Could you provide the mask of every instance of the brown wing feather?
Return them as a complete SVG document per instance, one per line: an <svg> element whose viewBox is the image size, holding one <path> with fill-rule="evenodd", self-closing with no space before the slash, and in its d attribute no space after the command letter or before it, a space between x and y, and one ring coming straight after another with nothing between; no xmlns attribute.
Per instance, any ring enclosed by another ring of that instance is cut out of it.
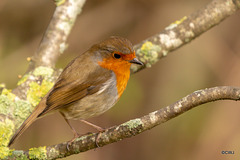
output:
<svg viewBox="0 0 240 160"><path fill-rule="evenodd" d="M88 65L82 65L78 63L83 63L76 60L73 62L71 62L71 67L67 67L62 73L59 78L59 79L54 86L52 90L49 94L47 98L46 104L47 106L44 110L38 117L39 117L48 113L53 110L60 109L58 108L66 107L76 102L86 96L89 95L96 93L111 76L111 71L100 67L96 65L96 66L91 65L91 67ZM74 66L79 68L76 71L76 67L74 71ZM77 73L75 72L79 71L82 73ZM87 73L83 73L84 71L88 71Z"/></svg>

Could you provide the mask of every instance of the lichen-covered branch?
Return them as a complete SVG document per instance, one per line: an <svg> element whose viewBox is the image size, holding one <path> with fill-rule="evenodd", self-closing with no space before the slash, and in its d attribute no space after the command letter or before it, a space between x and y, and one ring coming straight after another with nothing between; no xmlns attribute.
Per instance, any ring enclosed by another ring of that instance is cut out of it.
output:
<svg viewBox="0 0 240 160"><path fill-rule="evenodd" d="M188 16L185 16L181 19L171 24L159 33L149 38L134 46L136 53L139 58L146 65L142 66L138 66L136 65L132 66L132 73L136 72L146 67L150 67L154 64L161 58L165 57L170 52L190 42L197 37L203 33L207 31L218 24L226 18L231 15L235 13L240 7L240 0L213 0L203 8L195 12Z"/></svg>
<svg viewBox="0 0 240 160"><path fill-rule="evenodd" d="M41 66L54 67L57 60L60 54L63 53L67 46L66 41L74 24L77 17L81 12L82 6L84 5L85 1L86 0L62 0L57 2L57 7L52 18L43 38L41 42L37 51L32 58L32 61L29 67L29 70L32 70L33 68Z"/></svg>
<svg viewBox="0 0 240 160"><path fill-rule="evenodd" d="M178 101L173 104L156 111L150 113L140 118L133 119L118 126L107 129L101 133L94 133L79 137L74 141L70 147L70 150L67 149L67 142L47 147L34 148L29 151L12 151L14 158L17 153L19 156L27 156L38 159L42 158L53 159L60 158L86 151L92 149L97 148L96 141L96 137L99 136L98 142L98 146L104 146L108 144L116 142L139 134L154 127L180 115L189 110L195 107L205 103L221 100L240 100L240 87L221 86L219 87L210 88L192 92L194 93L190 94ZM40 155L43 157L33 157L33 155ZM31 153L34 151L39 154Z"/></svg>
<svg viewBox="0 0 240 160"><path fill-rule="evenodd" d="M56 8L53 16L39 46L39 47L33 57L31 58L30 63L28 70L22 79L24 79L24 83L22 83L16 87L13 91L13 93L21 99L22 99L26 100L27 92L28 87L34 78L31 80L25 78L29 76L30 72L34 72L34 70L39 67L44 67L48 70L52 70L52 68L54 68L56 62L59 56L63 53L67 46L66 41L74 24L77 17L81 12L81 10L85 2L85 0L57 0L56 3L57 7ZM54 78L56 79L56 76L59 75L58 72Z"/></svg>

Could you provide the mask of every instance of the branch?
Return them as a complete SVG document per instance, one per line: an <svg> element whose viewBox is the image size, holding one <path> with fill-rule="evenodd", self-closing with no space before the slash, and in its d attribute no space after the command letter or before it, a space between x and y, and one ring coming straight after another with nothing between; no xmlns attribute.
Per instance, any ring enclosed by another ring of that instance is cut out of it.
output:
<svg viewBox="0 0 240 160"><path fill-rule="evenodd" d="M118 126L112 127L108 129L101 133L93 133L83 136L78 137L72 144L70 147L70 150L67 150L67 142L62 143L55 145L50 146L45 148L45 147L34 148L30 151L13 151L13 156L20 155L19 153L22 153L21 156L27 156L30 158L41 158L39 157L32 157L32 150L37 150L42 149L46 151L45 157L43 158L52 159L66 157L73 154L77 154L91 149L97 148L96 141L96 137L99 137L98 141L98 145L102 147L103 146L137 135L156 126L168 121L169 120L174 118L195 107L205 103L221 100L240 100L240 87L221 86L217 87L196 91L192 93L181 99L173 104L156 111L150 113L140 118L137 118L126 122Z"/></svg>
<svg viewBox="0 0 240 160"><path fill-rule="evenodd" d="M37 70L43 70L39 72L44 72L44 70L51 70L53 69L58 58L64 51L67 47L66 41L75 22L77 17L81 12L81 10L86 0L56 0L57 7L46 31L40 43L39 47L34 55L31 59L31 62L25 75L23 76L24 82L17 86L12 92L20 99L27 100L27 91L25 91L29 89L29 84L34 81L36 82L39 77L37 77L31 73L38 67L43 66L47 68L41 68ZM52 82L54 82L59 75L59 71L58 71L52 75L53 77ZM26 80L26 76L30 77L29 74L32 78Z"/></svg>
<svg viewBox="0 0 240 160"><path fill-rule="evenodd" d="M40 66L54 67L56 62L58 58L64 51L67 47L66 41L74 24L77 17L81 12L81 10L85 2L85 0L60 0L64 3L57 7L52 18L43 38L41 42L37 51L32 58L32 62L29 66L29 70L32 70L37 67Z"/></svg>
<svg viewBox="0 0 240 160"><path fill-rule="evenodd" d="M146 65L142 66L132 65L131 69L133 73L137 72L146 67L149 68L154 64L160 59L166 56L170 52L190 42L197 37L203 33L207 31L218 24L226 18L235 13L240 7L240 0L214 0L208 4L204 7L188 16L184 16L182 19L175 22L171 24L167 27L161 32L151 37L146 39L138 44L134 46L136 53L139 58Z"/></svg>

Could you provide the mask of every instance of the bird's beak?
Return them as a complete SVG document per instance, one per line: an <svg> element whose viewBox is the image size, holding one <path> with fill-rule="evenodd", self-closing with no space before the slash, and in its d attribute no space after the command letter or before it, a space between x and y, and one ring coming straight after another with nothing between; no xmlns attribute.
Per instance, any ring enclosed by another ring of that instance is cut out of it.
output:
<svg viewBox="0 0 240 160"><path fill-rule="evenodd" d="M143 65L143 63L136 58L131 59L133 60L129 60L130 63L134 63L139 65Z"/></svg>

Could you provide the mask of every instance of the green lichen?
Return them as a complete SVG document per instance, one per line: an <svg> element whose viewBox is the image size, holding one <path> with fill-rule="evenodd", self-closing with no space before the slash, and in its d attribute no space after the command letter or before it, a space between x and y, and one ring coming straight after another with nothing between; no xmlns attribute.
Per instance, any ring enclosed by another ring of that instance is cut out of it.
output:
<svg viewBox="0 0 240 160"><path fill-rule="evenodd" d="M11 100L9 99L7 95L0 95L0 114L6 115L11 114L11 110L8 109L10 108L8 107L13 106L16 104Z"/></svg>
<svg viewBox="0 0 240 160"><path fill-rule="evenodd" d="M54 70L53 69L48 67L47 67L42 66L38 67L33 71L28 74L24 75L18 82L17 85L21 85L22 84L28 80L31 79L29 80L33 80L41 76L42 77L44 77L44 79L48 79L50 80L52 75L53 75Z"/></svg>
<svg viewBox="0 0 240 160"><path fill-rule="evenodd" d="M59 6L63 4L66 0L55 0L56 7L57 6Z"/></svg>
<svg viewBox="0 0 240 160"><path fill-rule="evenodd" d="M76 138L76 141L83 141L88 137L93 135L95 133L89 133L80 137Z"/></svg>
<svg viewBox="0 0 240 160"><path fill-rule="evenodd" d="M0 88L5 88L6 86L4 83L0 83Z"/></svg>
<svg viewBox="0 0 240 160"><path fill-rule="evenodd" d="M54 71L53 69L48 67L41 66L39 67L38 67L33 71L33 75L36 76L52 76L52 75Z"/></svg>
<svg viewBox="0 0 240 160"><path fill-rule="evenodd" d="M29 86L30 86L30 88L27 93L27 100L34 106L36 106L40 101L42 96L43 96L41 91L40 90L41 86L36 82L31 82Z"/></svg>
<svg viewBox="0 0 240 160"><path fill-rule="evenodd" d="M28 154L29 152L29 158L32 159L36 159L40 160L47 159L47 153L46 146L42 147L34 148L30 148Z"/></svg>
<svg viewBox="0 0 240 160"><path fill-rule="evenodd" d="M22 155L18 157L17 156L16 160L29 160L26 155Z"/></svg>
<svg viewBox="0 0 240 160"><path fill-rule="evenodd" d="M140 56L140 60L147 66L145 67L151 67L152 65L153 64L157 62L158 60L158 54L161 50L161 47L152 43L153 42L147 41L142 45L142 47L141 48L137 50L137 54Z"/></svg>
<svg viewBox="0 0 240 160"><path fill-rule="evenodd" d="M184 16L184 17L179 20L178 20L173 23L171 23L167 28L166 26L166 30L168 30L172 29L176 27L180 24L184 22L187 18L187 16Z"/></svg>
<svg viewBox="0 0 240 160"><path fill-rule="evenodd" d="M12 132L14 128L14 124L13 121L12 121L7 118L2 122L0 122L0 145L3 146L7 146L7 145L9 141L9 139L13 133Z"/></svg>
<svg viewBox="0 0 240 160"><path fill-rule="evenodd" d="M28 80L29 80L27 86L28 84L29 88L27 92L27 101L28 101L34 106L36 106L40 101L43 96L50 90L53 85L53 81L52 76L54 71L53 69L48 67L40 66L41 67L37 67L33 72L31 72L27 75L23 76L23 77L18 83L19 86ZM40 80L42 81L40 85Z"/></svg>
<svg viewBox="0 0 240 160"><path fill-rule="evenodd" d="M166 55L167 57L168 51L164 50L163 49L162 54L165 58Z"/></svg>
<svg viewBox="0 0 240 160"><path fill-rule="evenodd" d="M15 101L15 105L16 105L13 115L14 113L15 118L17 122L21 122L18 124L16 122L16 128L18 128L21 123L29 116L33 109L32 104L31 106L30 102L23 100L19 100Z"/></svg>
<svg viewBox="0 0 240 160"><path fill-rule="evenodd" d="M8 147L0 146L0 159L6 159L7 156L9 156L10 150Z"/></svg>
<svg viewBox="0 0 240 160"><path fill-rule="evenodd" d="M131 130L137 128L139 126L143 126L143 125L142 121L138 118L136 119L134 119L129 121L122 124L121 126L126 126Z"/></svg>
<svg viewBox="0 0 240 160"><path fill-rule="evenodd" d="M14 125L12 121L6 118L3 122L0 122L0 136L1 134L0 139L0 159L4 159L5 157L10 156L8 155L12 152L11 151L7 146L10 138L13 133L12 130L13 132Z"/></svg>
<svg viewBox="0 0 240 160"><path fill-rule="evenodd" d="M47 155L46 152L47 154L46 146L42 147L34 148L29 149L29 158L31 159L35 159L42 160L47 159Z"/></svg>
<svg viewBox="0 0 240 160"><path fill-rule="evenodd" d="M179 20L175 21L174 24L180 24L187 19L187 16L185 16Z"/></svg>
<svg viewBox="0 0 240 160"><path fill-rule="evenodd" d="M56 148L51 148L48 152L49 157L54 157L58 156L60 158L59 154L60 156L59 151L59 150L54 149Z"/></svg>
<svg viewBox="0 0 240 160"><path fill-rule="evenodd" d="M47 94L48 91L52 88L53 84L53 82L48 81L44 79L41 84L40 86L37 82L31 82L29 85L30 87L27 93L27 100L34 106L36 106L40 101L43 96Z"/></svg>
<svg viewBox="0 0 240 160"><path fill-rule="evenodd" d="M8 158L12 159L21 160L29 160L29 157L28 159L27 155L24 154L24 151L18 150L14 151L16 150L12 150L12 152L11 150L8 156Z"/></svg>
<svg viewBox="0 0 240 160"><path fill-rule="evenodd" d="M25 82L28 78L30 76L27 74L25 75L19 80L17 84L18 86Z"/></svg>
<svg viewBox="0 0 240 160"><path fill-rule="evenodd" d="M12 91L5 88L2 90L2 95L6 95L12 102L15 98L17 96L15 95L12 93L10 92Z"/></svg>
<svg viewBox="0 0 240 160"><path fill-rule="evenodd" d="M8 90L4 90L4 91L0 97L0 114L7 115L11 115L15 117L16 121L21 123L31 112L33 107L31 105L28 101L22 100L14 100L15 96L14 94L10 93L10 91ZM8 109L10 108L14 108L14 110ZM17 126L17 123L16 124Z"/></svg>

